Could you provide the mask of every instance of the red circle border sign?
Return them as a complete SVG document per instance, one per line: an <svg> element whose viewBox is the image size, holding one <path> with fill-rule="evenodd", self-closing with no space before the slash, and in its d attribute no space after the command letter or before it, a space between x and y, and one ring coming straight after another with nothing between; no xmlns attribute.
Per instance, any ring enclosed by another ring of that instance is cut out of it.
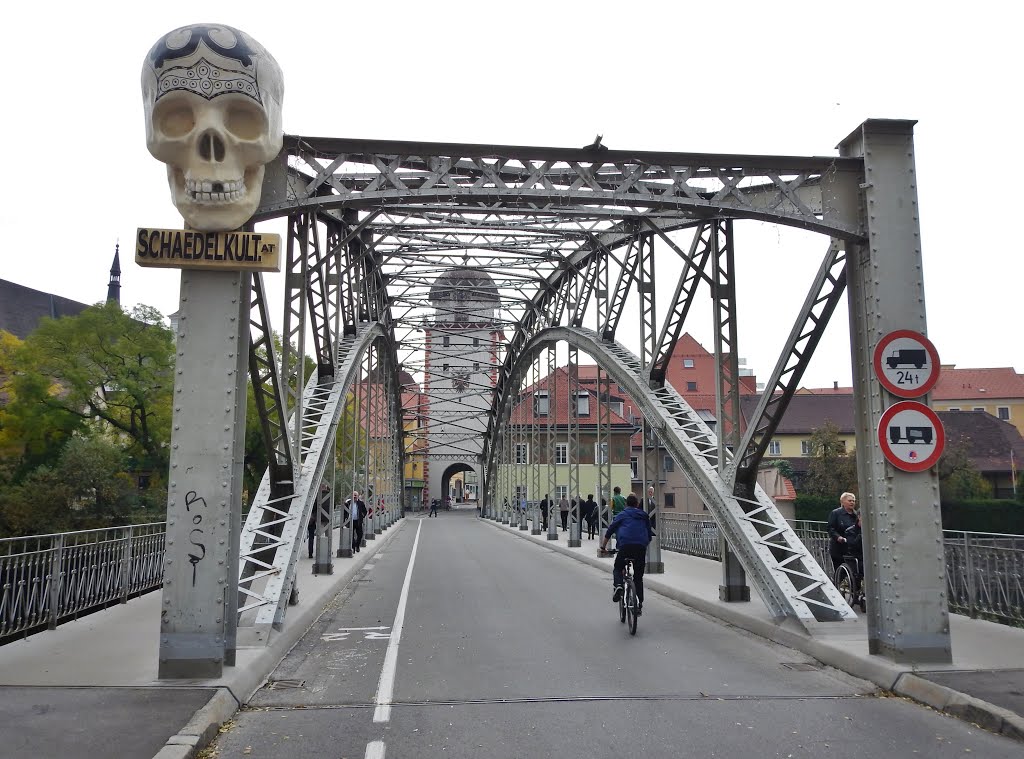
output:
<svg viewBox="0 0 1024 759"><path fill-rule="evenodd" d="M888 392L902 398L915 398L926 395L938 381L941 366L937 350L927 337L915 331L903 329L891 332L885 335L876 345L873 356L873 366L877 379ZM895 340L900 338L907 338L915 340L921 344L927 352L933 369L928 380L919 387L912 389L903 388L890 380L885 374L883 366L884 354L889 345Z"/></svg>
<svg viewBox="0 0 1024 759"><path fill-rule="evenodd" d="M880 418L877 433L878 440L887 461L898 469L909 472L919 472L927 470L937 463L944 449L945 439L944 428L936 413L929 407L915 401L899 401L887 409ZM926 458L916 462L907 462L896 457L893 452L887 434L889 423L894 416L903 411L916 411L927 417L934 425L936 436L935 447L932 453Z"/></svg>

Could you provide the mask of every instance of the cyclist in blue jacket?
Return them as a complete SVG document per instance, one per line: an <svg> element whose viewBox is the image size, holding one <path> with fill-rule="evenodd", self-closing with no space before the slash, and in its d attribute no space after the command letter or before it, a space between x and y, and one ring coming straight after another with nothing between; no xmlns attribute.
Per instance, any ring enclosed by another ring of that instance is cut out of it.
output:
<svg viewBox="0 0 1024 759"><path fill-rule="evenodd" d="M626 499L625 509L615 516L601 542L600 550L605 550L612 534L617 534L617 552L613 568L613 602L618 602L623 592L623 577L625 561L633 560L634 580L638 605L637 614L641 613L644 596L642 580L646 563L646 551L654 532L652 528L649 515L641 507L636 495L630 494Z"/></svg>

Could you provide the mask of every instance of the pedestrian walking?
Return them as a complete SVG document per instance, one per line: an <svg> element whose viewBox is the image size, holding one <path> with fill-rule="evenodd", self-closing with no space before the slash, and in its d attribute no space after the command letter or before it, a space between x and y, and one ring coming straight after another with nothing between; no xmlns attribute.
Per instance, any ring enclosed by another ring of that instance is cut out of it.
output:
<svg viewBox="0 0 1024 759"><path fill-rule="evenodd" d="M330 486L325 482L322 481L318 501L314 506L307 525L308 553L308 558L312 559L314 555L314 547L318 521L321 528L327 527L327 517L325 512L329 510L330 496Z"/></svg>
<svg viewBox="0 0 1024 759"><path fill-rule="evenodd" d="M352 497L345 503L350 511L352 522L352 549L354 553L359 553L363 540L363 521L368 512L366 504L360 497L359 491L353 491Z"/></svg>
<svg viewBox="0 0 1024 759"><path fill-rule="evenodd" d="M598 515L598 506L594 499L593 494L588 494L587 499L583 505L583 513L587 528L588 539L594 539L596 535L596 531Z"/></svg>
<svg viewBox="0 0 1024 759"><path fill-rule="evenodd" d="M568 528L568 519L570 508L570 503L567 496L563 496L559 502L559 508L562 530L564 533Z"/></svg>
<svg viewBox="0 0 1024 759"><path fill-rule="evenodd" d="M437 509L438 499L432 499L431 502L430 511L427 518L433 517L437 517Z"/></svg>

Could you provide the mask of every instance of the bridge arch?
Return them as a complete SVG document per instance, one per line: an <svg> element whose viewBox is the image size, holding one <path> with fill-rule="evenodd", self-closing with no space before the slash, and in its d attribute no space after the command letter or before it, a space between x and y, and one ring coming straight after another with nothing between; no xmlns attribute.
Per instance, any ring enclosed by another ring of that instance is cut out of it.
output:
<svg viewBox="0 0 1024 759"><path fill-rule="evenodd" d="M681 396L669 386L653 389L643 380L639 358L617 343L602 341L596 332L578 327L553 327L539 330L515 356L509 355L505 382L488 429L485 450L486 487L490 489L496 477L498 438L504 432L517 396L517 389L539 353L563 341L589 354L631 396L706 503L773 616L777 618L792 616L807 626L817 621L851 621L857 618L765 492L755 484L752 498L738 498L718 471L719 445L715 434ZM493 491L488 496L493 504Z"/></svg>

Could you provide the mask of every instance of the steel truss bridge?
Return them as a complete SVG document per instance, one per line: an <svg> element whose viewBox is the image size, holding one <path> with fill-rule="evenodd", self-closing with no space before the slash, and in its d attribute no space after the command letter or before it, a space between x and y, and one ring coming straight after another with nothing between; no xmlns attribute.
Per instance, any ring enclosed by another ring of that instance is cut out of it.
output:
<svg viewBox="0 0 1024 759"><path fill-rule="evenodd" d="M500 295L491 327L499 337L493 363L471 378L468 394L486 397L489 410L478 468L483 482L484 516L502 519L517 443L554 447L553 432L509 423L522 392L554 369L556 345L575 367L584 352L606 377L628 391L643 415L644 436L660 441L697 489L728 541L731 577L747 578L777 618L798 620L807 629L856 617L756 481L757 468L849 281L859 442L870 440L874 408L867 358L878 334L878 240L897 239L916 218L882 227L871 214L890 199L885 184L913 169L912 122L869 121L847 139L836 157L722 155L289 137L278 160L268 166L261 205L252 221L287 220L283 328L274 342L263 274L253 274L248 367L270 463L247 519L238 550L238 640L264 640L285 615L308 520L318 506L318 484L340 467L378 506L378 527L400 515L404 462L422 456L440 430L402 395L401 371L434 388L449 387L453 377L425 361L427 334L453 321L437 313L429 291L439 276L454 269L487 274ZM740 424L736 226L750 219L821 234L821 259L752 419ZM666 381L668 362L700 297L711 300L718 385L713 429ZM885 509L873 501L871 479L891 477L875 450L858 450L869 542L886 530ZM882 604L873 624L882 648L896 646L894 606ZM568 442L580 439L575 404L569 404ZM479 297L470 275L458 300ZM879 595L887 568L867 580ZM608 403L598 402L597 418L606 423ZM630 351L621 337L640 331ZM544 492L548 483L532 482L532 492ZM467 419L480 411L467 403Z"/></svg>

